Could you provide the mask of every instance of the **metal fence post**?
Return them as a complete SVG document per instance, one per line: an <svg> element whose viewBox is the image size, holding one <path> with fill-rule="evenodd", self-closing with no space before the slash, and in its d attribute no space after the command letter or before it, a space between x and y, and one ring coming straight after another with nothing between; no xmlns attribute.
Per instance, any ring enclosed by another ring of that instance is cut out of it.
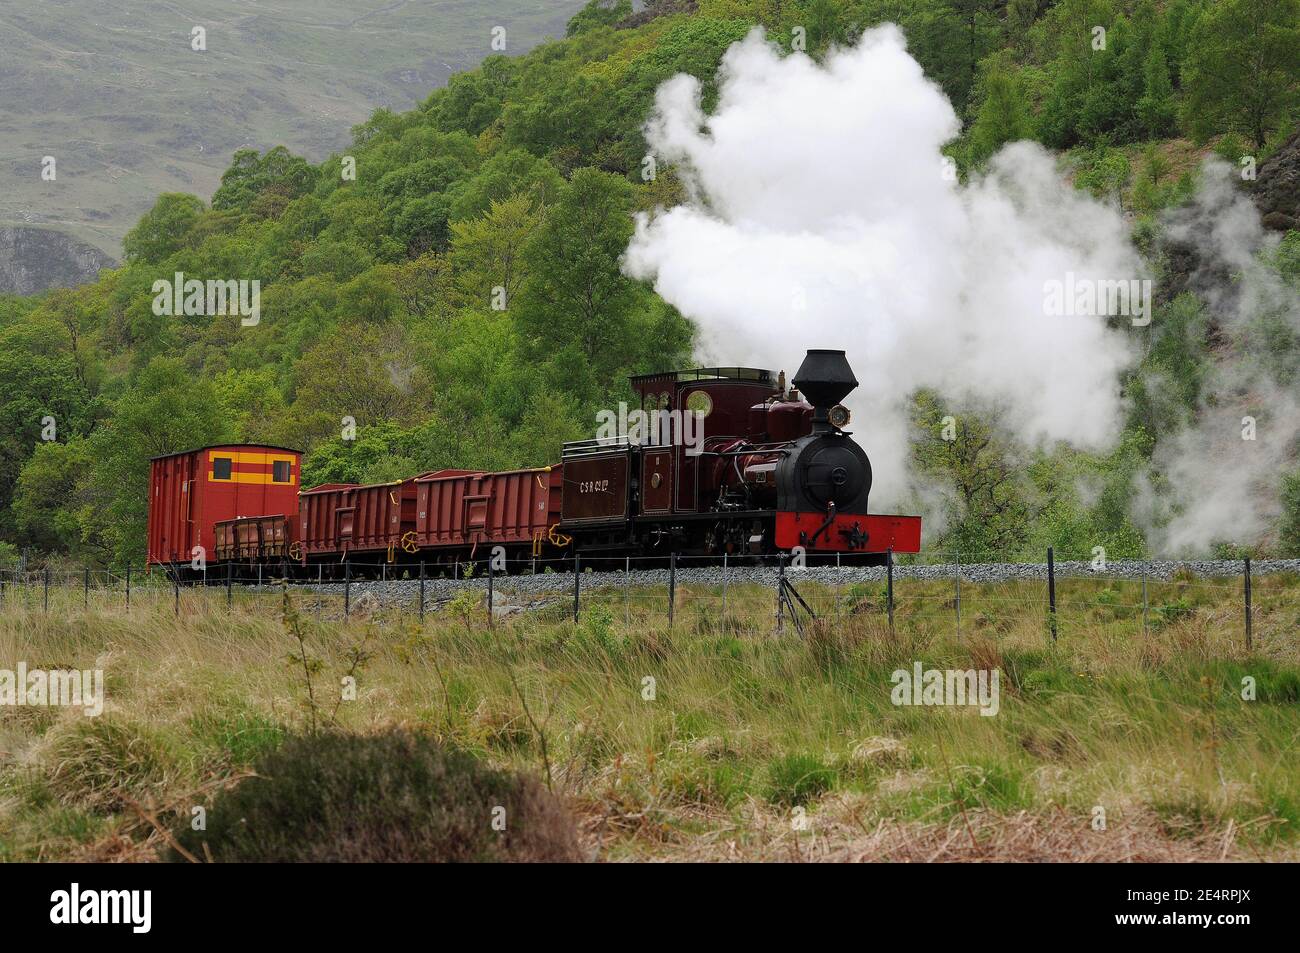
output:
<svg viewBox="0 0 1300 953"><path fill-rule="evenodd" d="M725 623L727 608L728 586L728 580L729 576L728 569L728 554L724 550L723 557L723 573L722 596L722 608L721 619L725 631Z"/></svg>
<svg viewBox="0 0 1300 953"><path fill-rule="evenodd" d="M674 626L675 604L676 570L676 555L673 551L670 555L669 595L668 604L668 616L670 628Z"/></svg>
<svg viewBox="0 0 1300 953"><path fill-rule="evenodd" d="M129 562L126 567L125 578L125 606L128 613L130 611L131 603L131 567Z"/></svg>
<svg viewBox="0 0 1300 953"><path fill-rule="evenodd" d="M50 571L48 566L44 568L43 579L43 611L48 614L49 608L49 593Z"/></svg>
<svg viewBox="0 0 1300 953"><path fill-rule="evenodd" d="M1047 552L1048 589L1049 601L1049 622L1052 640L1055 642L1057 638L1057 616L1054 565L1054 550L1049 545Z"/></svg>
<svg viewBox="0 0 1300 953"><path fill-rule="evenodd" d="M488 563L487 614L488 627L493 628L494 584L494 574L493 559L489 556Z"/></svg>
<svg viewBox="0 0 1300 953"><path fill-rule="evenodd" d="M179 613L179 568L174 566L173 571L174 601L174 615L178 617Z"/></svg>
<svg viewBox="0 0 1300 953"><path fill-rule="evenodd" d="M226 584L227 604L228 612L233 608L233 559L226 563L227 568L226 577Z"/></svg>
<svg viewBox="0 0 1300 953"><path fill-rule="evenodd" d="M777 635L783 634L784 627L785 581L785 553L778 553L777 603Z"/></svg>
<svg viewBox="0 0 1300 953"><path fill-rule="evenodd" d="M580 557L575 549L574 556L574 591L573 620L575 624L579 621L580 599Z"/></svg>
<svg viewBox="0 0 1300 953"><path fill-rule="evenodd" d="M955 599L956 621L957 637L960 638L961 634L961 574L960 553L955 556L956 573L955 571Z"/></svg>
<svg viewBox="0 0 1300 953"><path fill-rule="evenodd" d="M888 622L891 632L894 628L894 613L893 556L892 545L886 550L887 564L887 604Z"/></svg>
<svg viewBox="0 0 1300 953"><path fill-rule="evenodd" d="M88 610L88 599L90 575L90 571L88 567L85 567L83 571L83 611Z"/></svg>
<svg viewBox="0 0 1300 953"><path fill-rule="evenodd" d="M625 558L624 592L625 612L625 628L630 628L630 555Z"/></svg>
<svg viewBox="0 0 1300 953"><path fill-rule="evenodd" d="M421 560L419 566L419 608L418 610L420 622L424 622L425 606L426 580L426 570L425 561Z"/></svg>
<svg viewBox="0 0 1300 953"><path fill-rule="evenodd" d="M350 574L350 564L347 558L344 558L345 580L345 618L350 617L350 585L351 581Z"/></svg>
<svg viewBox="0 0 1300 953"><path fill-rule="evenodd" d="M1251 561L1249 556L1244 559L1244 587L1245 609L1245 629L1246 647L1249 652L1252 648L1253 634L1251 571Z"/></svg>
<svg viewBox="0 0 1300 953"><path fill-rule="evenodd" d="M1141 576L1142 596L1142 615L1144 636L1148 635L1148 610L1149 606L1147 577L1148 573L1147 567L1144 565Z"/></svg>

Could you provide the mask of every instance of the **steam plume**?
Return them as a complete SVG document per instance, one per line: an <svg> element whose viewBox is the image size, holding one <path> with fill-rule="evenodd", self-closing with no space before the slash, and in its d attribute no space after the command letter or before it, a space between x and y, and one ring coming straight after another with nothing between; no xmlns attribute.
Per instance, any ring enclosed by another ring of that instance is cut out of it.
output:
<svg viewBox="0 0 1300 953"><path fill-rule="evenodd" d="M1120 371L1133 360L1127 337L1095 316L1048 316L1043 308L1045 281L1138 278L1142 265L1119 213L1064 184L1049 153L1030 143L1013 143L992 160L987 175L964 186L945 173L941 147L960 132L954 109L906 51L901 31L891 25L870 30L855 47L831 52L821 64L800 53L782 57L757 29L727 52L719 75L720 99L712 116L701 112L699 82L685 75L662 84L647 137L660 158L677 164L691 194L688 203L640 220L624 262L629 274L652 281L659 294L699 324L706 358L794 369L807 347L844 347L861 385L851 398L855 434L871 455L876 472L876 509L901 505L907 492L905 397L918 387L933 387L948 398L955 416L978 405L1004 408L1006 424L1031 445L1066 440L1082 448L1105 448L1121 431Z"/></svg>

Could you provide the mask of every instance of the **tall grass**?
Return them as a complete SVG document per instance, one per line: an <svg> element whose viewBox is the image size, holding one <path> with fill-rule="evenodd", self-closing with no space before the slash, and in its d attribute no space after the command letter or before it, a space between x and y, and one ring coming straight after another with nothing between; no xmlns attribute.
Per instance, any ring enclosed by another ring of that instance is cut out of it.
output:
<svg viewBox="0 0 1300 953"><path fill-rule="evenodd" d="M278 598L239 596L228 612L223 593L184 593L178 618L168 590L159 599L81 610L79 592L50 608L10 603L0 615L0 666L104 668L109 698L102 718L32 707L0 710L0 858L153 857L166 846L149 816L174 824L294 733L319 728L373 736L399 725L548 783L585 821L585 833L605 858L891 854L886 831L955 831L964 851L995 850L1013 832L1038 831L1042 844L1057 844L1063 824L1081 856L1111 856L1108 838L1126 838L1133 856L1291 856L1300 830L1300 580L1277 575L1256 580L1255 646L1243 646L1239 588L1230 580L1188 580L1151 586L1144 621L1137 584L1068 579L1060 588L1059 640L1048 637L1041 582L963 587L961 634L957 633L952 583L900 583L893 628L881 612L879 586L802 586L821 619L777 636L771 591L730 586L725 617L717 588L679 587L674 626L669 628L662 591L607 589L587 592L578 624L566 599L487 625L485 612L378 613L344 623L339 606L307 593L291 593L288 628ZM919 660L926 668L996 668L1001 674L1001 711L984 718L974 708L894 706L890 674ZM355 679L355 700L342 698L346 676ZM1244 679L1254 679L1255 700L1242 699Z"/></svg>

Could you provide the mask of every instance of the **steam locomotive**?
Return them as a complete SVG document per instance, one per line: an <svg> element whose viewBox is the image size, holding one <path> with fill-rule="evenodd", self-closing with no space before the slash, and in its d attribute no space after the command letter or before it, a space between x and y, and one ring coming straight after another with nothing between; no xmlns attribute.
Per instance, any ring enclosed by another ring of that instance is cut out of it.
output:
<svg viewBox="0 0 1300 953"><path fill-rule="evenodd" d="M756 557L787 553L847 555L859 563L883 562L887 553L919 552L921 518L868 513L873 474L868 456L847 430L850 413L841 402L858 384L842 350L810 350L789 387L783 373L746 367L706 368L638 376L630 381L641 402L634 426L563 445L559 464L504 472L442 469L383 484L327 484L300 490L301 453L266 445L221 445L152 459L148 535L148 561L184 577L219 567L269 567L273 573L331 575L391 564L466 564L503 549L507 559L562 560L574 554L637 557L677 555Z"/></svg>

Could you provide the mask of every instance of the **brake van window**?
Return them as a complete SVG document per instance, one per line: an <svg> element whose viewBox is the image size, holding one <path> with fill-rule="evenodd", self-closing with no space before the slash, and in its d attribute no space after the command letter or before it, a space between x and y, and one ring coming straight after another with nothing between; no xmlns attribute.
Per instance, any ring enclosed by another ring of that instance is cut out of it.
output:
<svg viewBox="0 0 1300 953"><path fill-rule="evenodd" d="M286 483L290 481L290 461L275 461L273 464L273 482L280 483Z"/></svg>
<svg viewBox="0 0 1300 953"><path fill-rule="evenodd" d="M213 478L216 480L230 480L232 471L232 458L214 458L213 463Z"/></svg>

